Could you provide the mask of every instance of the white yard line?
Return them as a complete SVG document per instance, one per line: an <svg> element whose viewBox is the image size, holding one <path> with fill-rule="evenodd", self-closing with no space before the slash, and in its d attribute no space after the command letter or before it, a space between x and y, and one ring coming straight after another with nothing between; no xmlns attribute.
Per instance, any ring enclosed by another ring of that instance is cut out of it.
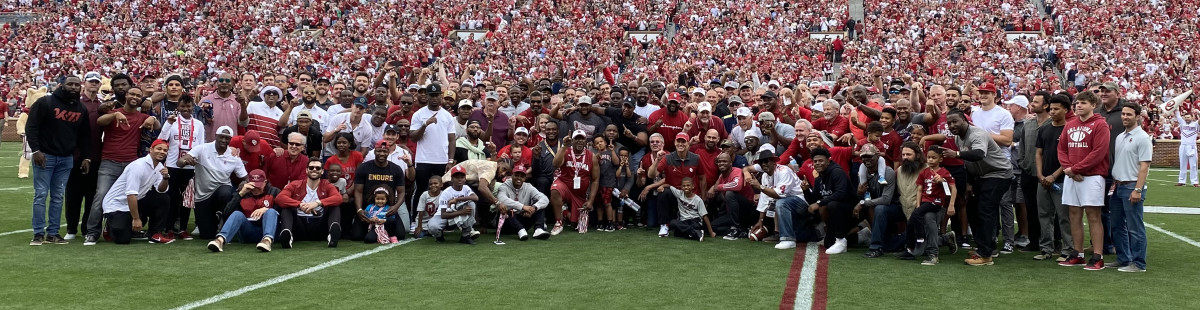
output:
<svg viewBox="0 0 1200 310"><path fill-rule="evenodd" d="M794 309L802 309L807 310L812 308L814 302L813 298L815 285L817 267L819 263L819 250L816 242L809 242L805 253L804 264L801 270L801 274L794 304Z"/></svg>
<svg viewBox="0 0 1200 310"><path fill-rule="evenodd" d="M13 191L25 189L30 189L33 187L31 186L20 186L20 187L0 188L0 191Z"/></svg>
<svg viewBox="0 0 1200 310"><path fill-rule="evenodd" d="M1144 213L1169 214L1177 214L1196 215L1200 215L1200 208L1178 207L1171 207L1149 206L1144 206Z"/></svg>
<svg viewBox="0 0 1200 310"><path fill-rule="evenodd" d="M22 229L24 230L20 230L7 232L0 233L0 236L4 236L16 234L33 232L33 229ZM61 226L60 224L60 228L66 226L66 224L62 224Z"/></svg>
<svg viewBox="0 0 1200 310"><path fill-rule="evenodd" d="M417 240L415 237L395 243L381 246L368 250L347 256L328 261L324 263L295 272L277 277L258 283L227 292L202 300L197 301L175 308L177 310L186 310L193 309L211 304L242 295L249 292L271 286L277 284L302 276L316 272L359 258L387 250Z"/></svg>
<svg viewBox="0 0 1200 310"><path fill-rule="evenodd" d="M1164 229L1152 224L1148 223L1144 223L1146 227L1147 227L1175 238L1179 240L1197 247L1200 248L1200 242L1193 240L1170 231Z"/></svg>

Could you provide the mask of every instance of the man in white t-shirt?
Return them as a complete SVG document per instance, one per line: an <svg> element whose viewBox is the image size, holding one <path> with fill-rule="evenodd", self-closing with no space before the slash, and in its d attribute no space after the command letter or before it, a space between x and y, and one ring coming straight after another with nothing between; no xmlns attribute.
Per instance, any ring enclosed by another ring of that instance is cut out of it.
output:
<svg viewBox="0 0 1200 310"><path fill-rule="evenodd" d="M179 161L181 165L196 166L195 177L194 181L196 225L200 232L199 237L203 239L215 239L217 232L217 225L220 221L221 215L217 213L223 211L225 204L232 200L235 192L229 176L233 175L239 178L245 178L248 174L240 157L229 148L229 144L235 132L228 126L222 126L215 131L216 141L201 145L182 155ZM181 231L186 231L186 221L180 221Z"/></svg>
<svg viewBox="0 0 1200 310"><path fill-rule="evenodd" d="M415 154L415 180L427 180L434 175L445 173L448 167L453 165L452 158L456 148L449 147L456 141L456 133L454 117L447 111L442 108L442 91L440 85L431 83L426 89L426 106L415 112L411 120L411 133L410 138L417 143ZM425 182L416 182L415 189L409 193L422 193L427 190ZM417 196L413 195L406 199L410 201ZM408 205L415 205L415 202Z"/></svg>
<svg viewBox="0 0 1200 310"><path fill-rule="evenodd" d="M167 192L169 180L168 170L162 165L167 155L168 143L162 140L157 140L152 143L149 155L138 159L127 165L124 170L105 195L102 203L104 215L108 222L107 227L111 236L116 244L129 244L134 233L143 230L143 219L149 218L154 221L149 230L153 235L150 240L151 243L170 243L175 240L163 235L169 222L167 218L169 208Z"/></svg>
<svg viewBox="0 0 1200 310"><path fill-rule="evenodd" d="M322 152L325 157L331 156L337 152L334 142L338 133L352 133L356 142L362 145L363 142L376 141L371 139L374 135L374 128L371 123L373 116L366 112L371 111L364 100L356 100L349 113L339 113L328 118L329 122L325 129L322 141L325 145ZM362 152L366 150L360 148L355 148Z"/></svg>
<svg viewBox="0 0 1200 310"><path fill-rule="evenodd" d="M1011 157L1011 152L1008 151L1009 147L1013 146L1015 122L1010 111L996 104L999 100L994 84L985 82L978 90L979 109L971 113L972 120L976 126L982 128L1005 152L1006 157ZM1015 246L1014 220L1016 215L1014 205L1009 203L1001 203L1000 208L1000 225L1004 242L1003 253L1010 253ZM1013 104L1019 99L1014 98Z"/></svg>
<svg viewBox="0 0 1200 310"><path fill-rule="evenodd" d="M457 229L461 230L461 236L459 243L475 245L474 239L481 234L472 228L475 223L475 207L479 197L465 184L466 178L466 169L460 166L456 166L450 171L451 177L451 184L443 189L438 199L438 210L430 219L426 231L436 237L437 242L441 243L445 241L443 231Z"/></svg>

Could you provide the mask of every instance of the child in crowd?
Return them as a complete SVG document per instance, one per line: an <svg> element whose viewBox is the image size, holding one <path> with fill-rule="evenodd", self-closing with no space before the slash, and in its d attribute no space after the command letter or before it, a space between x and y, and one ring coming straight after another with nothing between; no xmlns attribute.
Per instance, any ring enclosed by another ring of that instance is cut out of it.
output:
<svg viewBox="0 0 1200 310"><path fill-rule="evenodd" d="M669 190L671 190L678 202L679 215L677 219L670 221L669 228L675 231L675 236L690 239L694 239L702 242L706 234L714 238L716 235L707 216L707 212L702 198L693 192L694 185L692 178L685 178L681 180L680 189L669 185ZM701 225L701 219L703 219L703 228Z"/></svg>
<svg viewBox="0 0 1200 310"><path fill-rule="evenodd" d="M428 191L422 193L417 201L417 220L414 224L413 235L417 238L421 238L430 235L422 229L427 227L432 216L437 213L438 207L438 200L442 191L442 182L440 176L432 176L428 182Z"/></svg>
<svg viewBox="0 0 1200 310"><path fill-rule="evenodd" d="M593 139L593 152L599 157L600 181L599 193L600 197L598 214L597 230L609 232L616 230L615 217L612 195L612 191L617 185L618 158L609 140L605 137L598 136Z"/></svg>
<svg viewBox="0 0 1200 310"><path fill-rule="evenodd" d="M885 186L888 182L884 178L886 164L887 160L892 160L890 152L884 150L889 150L889 146L884 143L881 139L884 129L883 125L879 122L873 121L866 126L866 133L867 137L856 144L859 146L870 144L875 145L878 151L883 152L882 156L876 156L877 166L878 183ZM861 165L861 160L857 150L851 160L858 165L857 174L857 186L866 182L867 173L865 165ZM899 148L899 143L894 147Z"/></svg>
<svg viewBox="0 0 1200 310"><path fill-rule="evenodd" d="M938 265L938 250L940 238L946 237L945 243L950 246L952 252L956 252L954 239L952 235L948 237L938 235L941 220L946 216L951 216L955 214L954 202L957 197L957 190L955 186L955 180L951 175L948 170L940 166L942 159L941 147L932 147L927 153L927 167L921 170L917 179L919 207L914 210L908 221L906 234L908 251L901 253L899 257L903 259L913 259L918 255L924 254L927 258L921 265ZM923 245L917 247L918 242Z"/></svg>
<svg viewBox="0 0 1200 310"><path fill-rule="evenodd" d="M373 240L381 244L385 244L398 242L397 233L394 232L397 220L395 216L387 216L388 211L393 202L391 201L394 196L390 192L385 186L379 186L373 192L373 203L366 206L366 221L369 225L367 229L367 234L363 241L370 244Z"/></svg>
<svg viewBox="0 0 1200 310"><path fill-rule="evenodd" d="M625 224L624 210L627 206L619 201L627 198L634 182L634 175L630 166L630 152L627 148L621 147L617 150L618 164L616 177L616 185L614 189L619 191L618 198L615 206L616 212L616 230L625 230ZM636 211L631 214L637 215ZM610 219L613 214L609 214Z"/></svg>

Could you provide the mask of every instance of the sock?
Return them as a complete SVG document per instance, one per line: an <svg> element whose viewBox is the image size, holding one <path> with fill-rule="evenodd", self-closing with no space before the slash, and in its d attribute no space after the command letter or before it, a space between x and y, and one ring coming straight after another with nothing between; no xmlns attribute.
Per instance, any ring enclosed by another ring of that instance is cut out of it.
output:
<svg viewBox="0 0 1200 310"><path fill-rule="evenodd" d="M1092 260L1102 260L1102 255L1100 254L1093 253L1092 256Z"/></svg>

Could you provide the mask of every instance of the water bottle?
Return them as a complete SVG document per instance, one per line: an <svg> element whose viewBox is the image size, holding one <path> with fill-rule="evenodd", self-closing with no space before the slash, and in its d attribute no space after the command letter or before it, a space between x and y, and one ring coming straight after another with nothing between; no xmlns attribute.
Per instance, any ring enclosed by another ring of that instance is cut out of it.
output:
<svg viewBox="0 0 1200 310"><path fill-rule="evenodd" d="M864 199L869 201L869 200L873 199L871 198L871 194L868 190L865 194L865 198Z"/></svg>
<svg viewBox="0 0 1200 310"><path fill-rule="evenodd" d="M1055 192L1062 192L1062 188L1060 184L1056 183L1053 183L1053 188Z"/></svg>

